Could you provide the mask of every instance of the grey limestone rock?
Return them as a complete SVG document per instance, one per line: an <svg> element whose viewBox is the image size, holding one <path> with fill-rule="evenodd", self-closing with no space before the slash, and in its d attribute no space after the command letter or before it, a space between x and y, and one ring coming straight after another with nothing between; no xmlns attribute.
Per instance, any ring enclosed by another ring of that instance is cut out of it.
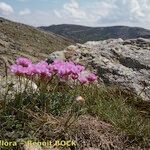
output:
<svg viewBox="0 0 150 150"><path fill-rule="evenodd" d="M104 82L106 84L116 84L128 89L132 91L136 94L140 96L143 100L150 101L150 40L148 39L139 38L137 39L128 40L116 39L111 39L103 41L90 41L84 44L77 44L73 46L67 48L63 51L58 53L64 53L64 57L66 52L67 53L71 51L74 51L71 55L69 59L74 60L74 61L84 63L85 65L89 65L93 67ZM55 52L50 55L51 59L54 54L58 54ZM59 55L57 55L57 60L59 57Z"/></svg>

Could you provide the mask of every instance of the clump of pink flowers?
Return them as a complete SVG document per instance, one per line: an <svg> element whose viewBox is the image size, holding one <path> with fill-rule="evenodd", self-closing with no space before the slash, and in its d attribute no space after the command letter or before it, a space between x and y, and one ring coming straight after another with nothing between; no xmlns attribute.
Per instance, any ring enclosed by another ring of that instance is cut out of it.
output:
<svg viewBox="0 0 150 150"><path fill-rule="evenodd" d="M69 61L55 60L53 63L49 64L45 61L41 61L37 63L32 63L32 61L27 58L26 58L21 57L16 60L16 64L13 64L10 68L12 73L13 73L18 76L24 76L30 78L37 78L37 77L44 80L51 80L54 76L58 78L61 81L66 81L71 80L76 81L82 84L85 84L97 81L97 75L96 77L95 73L87 72L89 73L83 73L86 72L85 67L79 64L77 64L71 61Z"/></svg>

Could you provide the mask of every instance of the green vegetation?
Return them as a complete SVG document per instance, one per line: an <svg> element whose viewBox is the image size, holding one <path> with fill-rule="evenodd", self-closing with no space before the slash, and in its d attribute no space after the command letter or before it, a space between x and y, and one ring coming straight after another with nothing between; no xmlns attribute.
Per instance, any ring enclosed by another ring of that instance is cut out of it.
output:
<svg viewBox="0 0 150 150"><path fill-rule="evenodd" d="M137 144L143 147L148 147L150 135L150 123L149 110L150 106L149 103L144 105L147 109L142 110L138 105L141 101L137 98L136 98L131 94L122 90L117 87L106 87L93 84L89 86L83 85L79 85L73 88L66 84L62 84L52 83L47 90L40 92L37 90L35 91L29 83L28 87L22 92L17 91L13 93L11 97L8 94L8 86L11 90L11 84L7 84L6 93L1 93L0 116L1 123L0 126L0 139L16 140L37 139L54 139L61 138L65 136L67 132L70 133L70 130L72 130L71 125L77 120L79 116L84 114L93 116L98 118L103 121L111 124L120 132L126 137L126 144L130 144L132 145ZM86 100L82 103L76 101L76 97L80 95Z"/></svg>

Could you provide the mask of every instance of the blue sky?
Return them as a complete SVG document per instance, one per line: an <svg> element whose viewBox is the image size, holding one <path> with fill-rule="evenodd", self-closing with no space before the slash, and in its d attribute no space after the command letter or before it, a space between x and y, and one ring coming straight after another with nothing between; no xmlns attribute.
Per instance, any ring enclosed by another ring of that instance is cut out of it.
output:
<svg viewBox="0 0 150 150"><path fill-rule="evenodd" d="M105 26L120 25L137 26L146 28L150 29L150 0L0 0L0 16L16 21L35 26L47 25L58 24L77 24L91 26Z"/></svg>

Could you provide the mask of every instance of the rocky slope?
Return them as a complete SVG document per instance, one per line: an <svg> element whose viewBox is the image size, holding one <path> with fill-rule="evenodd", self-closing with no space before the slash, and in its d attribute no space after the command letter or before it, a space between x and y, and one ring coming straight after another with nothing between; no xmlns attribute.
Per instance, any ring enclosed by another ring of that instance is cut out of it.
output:
<svg viewBox="0 0 150 150"><path fill-rule="evenodd" d="M141 38L137 38L139 39L128 40L116 39L112 39L101 41L93 42L95 41L88 42L84 44L78 44L70 46L63 51L59 52L55 52L50 55L48 59L52 60L56 58L65 59L71 59L81 63L86 64L93 67L104 82L106 84L116 84L121 86L132 91L142 98L147 101L150 100L150 40Z"/></svg>
<svg viewBox="0 0 150 150"><path fill-rule="evenodd" d="M150 38L150 30L148 30L141 28L135 27L121 26L103 27L90 27L75 25L64 24L60 25L54 25L46 27L40 27L40 28L45 30L46 31L52 32L65 37L73 39L75 42L84 43L88 41L95 41L104 40L112 38L116 38L129 39L141 37Z"/></svg>
<svg viewBox="0 0 150 150"><path fill-rule="evenodd" d="M73 43L73 42L63 37L56 35L52 33L47 33L43 31L41 31L33 27L18 23L12 22L3 18L0 17L0 74L4 74L4 62L9 63L13 62L17 56L23 56L31 58L32 60L36 60L40 58L46 58L50 52L58 50L61 50L67 46Z"/></svg>

